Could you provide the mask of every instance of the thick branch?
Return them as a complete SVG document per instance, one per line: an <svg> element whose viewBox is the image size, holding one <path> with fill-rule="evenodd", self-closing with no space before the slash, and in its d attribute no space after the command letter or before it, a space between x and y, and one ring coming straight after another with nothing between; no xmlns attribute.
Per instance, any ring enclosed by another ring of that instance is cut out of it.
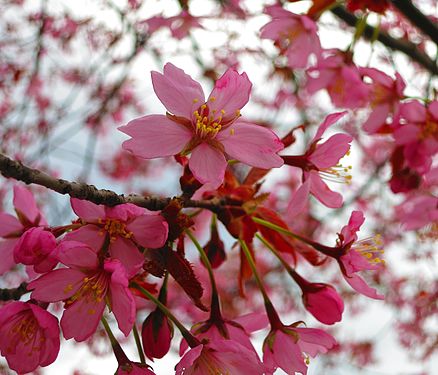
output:
<svg viewBox="0 0 438 375"><path fill-rule="evenodd" d="M27 282L22 282L19 287L11 289L0 289L0 301L18 300L22 297L21 296L29 292L27 289Z"/></svg>
<svg viewBox="0 0 438 375"><path fill-rule="evenodd" d="M135 194L125 195L116 193L110 190L98 189L94 186L83 183L73 182L61 179L54 178L42 171L28 167L17 161L13 160L0 153L0 172L4 177L11 178L21 181L27 184L36 184L65 195L99 204L103 204L107 206L115 206L120 204L131 203L154 211L161 210L167 206L172 198L148 197ZM199 200L201 201L186 200L180 202L185 207L205 208L215 212L225 204L233 204L217 199L210 200Z"/></svg>
<svg viewBox="0 0 438 375"><path fill-rule="evenodd" d="M387 33L383 31L379 31L376 38L383 44L393 50L402 52L421 65L434 75L438 75L438 66L428 55L418 49L414 43L399 39L393 38ZM331 10L337 17L341 19L349 25L355 27L359 19L356 17L341 6L338 6L331 9ZM367 24L362 35L367 39L372 39L376 32L374 27Z"/></svg>
<svg viewBox="0 0 438 375"><path fill-rule="evenodd" d="M438 28L436 24L430 19L426 16L409 0L392 0L393 5L414 25L425 34L429 36L434 42L438 47Z"/></svg>

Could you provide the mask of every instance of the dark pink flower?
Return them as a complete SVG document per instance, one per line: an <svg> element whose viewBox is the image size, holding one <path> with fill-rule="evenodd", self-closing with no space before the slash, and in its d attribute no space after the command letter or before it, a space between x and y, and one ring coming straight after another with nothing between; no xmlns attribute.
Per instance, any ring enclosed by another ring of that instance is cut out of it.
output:
<svg viewBox="0 0 438 375"><path fill-rule="evenodd" d="M25 188L19 185L15 185L13 203L18 218L6 213L0 212L0 235L4 240L0 242L0 254L1 258L0 267L0 275L11 269L16 264L14 260L14 248L22 234L27 230L33 227L46 226L47 223L37 206L33 196L31 192Z"/></svg>
<svg viewBox="0 0 438 375"><path fill-rule="evenodd" d="M386 122L388 116L397 114L399 109L400 101L404 96L403 93L406 85L399 73L396 73L395 80L381 71L373 68L360 68L360 73L371 78L372 82L370 93L370 105L372 109L371 113L363 125L363 129L370 134L377 132Z"/></svg>
<svg viewBox="0 0 438 375"><path fill-rule="evenodd" d="M339 160L348 153L352 137L346 134L335 134L323 143L319 143L323 134L327 128L333 124L346 114L346 112L341 112L328 115L324 121L319 127L305 154L297 156L282 155L285 164L297 167L303 169L303 183L296 192L289 205L287 211L295 215L304 209L304 204L309 193L313 195L322 203L328 207L335 208L342 206L343 199L340 193L332 191L323 180L350 183L351 177L349 173L351 167L346 167L339 164Z"/></svg>
<svg viewBox="0 0 438 375"><path fill-rule="evenodd" d="M350 56L341 51L333 50L327 50L331 54L323 59L314 67L308 69L308 77L307 90L312 94L324 88L326 89L334 105L340 108L349 108L354 109L364 106L368 102L369 92L369 86L363 82L358 68L353 63Z"/></svg>
<svg viewBox="0 0 438 375"><path fill-rule="evenodd" d="M153 358L162 358L168 353L173 336L173 327L171 323L158 307L157 309L150 313L143 323L142 328L142 340L144 352L149 359L153 360Z"/></svg>
<svg viewBox="0 0 438 375"><path fill-rule="evenodd" d="M115 375L155 375L155 373L149 369L148 365L143 365L139 363L129 361L129 362L119 365Z"/></svg>
<svg viewBox="0 0 438 375"><path fill-rule="evenodd" d="M32 290L32 298L45 302L65 301L65 309L61 321L61 325L65 339L73 338L77 341L83 341L89 338L95 331L107 304L115 316L121 331L127 336L131 330L135 320L135 302L128 286L128 279L125 269L117 259L105 259L102 264L94 250L85 244L72 241L65 241L58 246L58 260L69 268L55 269L28 284L28 289Z"/></svg>
<svg viewBox="0 0 438 375"><path fill-rule="evenodd" d="M332 336L320 329L306 328L299 328L297 323L287 326L283 326L277 329L273 329L266 338L263 344L263 360L265 365L273 369L280 368L288 374L295 375L297 372L301 374L306 375L309 362L309 356L314 357L319 353L325 353L335 345L336 341Z"/></svg>
<svg viewBox="0 0 438 375"><path fill-rule="evenodd" d="M141 268L145 259L139 247L152 248L159 248L163 246L167 238L168 226L164 218L159 214L131 204L125 204L113 207L99 205L83 200L72 198L71 203L73 210L80 218L83 226L67 234L65 238L68 241L76 241L83 242L89 245L96 251L107 251L112 258L119 259L127 270L129 278L135 275ZM108 246L104 250L103 246Z"/></svg>
<svg viewBox="0 0 438 375"><path fill-rule="evenodd" d="M55 256L54 251L56 247L56 240L53 234L41 227L35 227L28 230L21 236L14 249L14 259L16 263L21 263L27 265L32 265L35 272L40 273L44 273L53 269L58 262Z"/></svg>
<svg viewBox="0 0 438 375"><path fill-rule="evenodd" d="M32 372L39 366L45 367L54 362L59 352L60 344L58 320L52 315L45 310L35 304L22 302L11 302L0 308L0 349L2 356L5 356L10 368L21 374Z"/></svg>
<svg viewBox="0 0 438 375"><path fill-rule="evenodd" d="M155 93L168 111L167 115L149 115L131 121L118 129L132 137L123 143L123 148L140 157L148 159L191 153L189 167L196 179L204 184L210 183L215 189L222 184L227 164L225 155L232 159L236 159L251 166L268 169L281 166L283 162L277 154L284 146L279 138L269 129L240 120L240 109L248 102L252 84L245 73L240 74L233 69L228 69L216 83L214 88L206 102L201 86L182 70L169 63L164 66L164 74L152 71L152 81Z"/></svg>
<svg viewBox="0 0 438 375"><path fill-rule="evenodd" d="M258 374L263 375L265 370L263 366L255 353L236 342L231 340L215 340L205 344L201 344L189 350L175 367L176 375L195 375L218 374L230 374L237 375Z"/></svg>
<svg viewBox="0 0 438 375"><path fill-rule="evenodd" d="M276 5L266 7L266 13L272 17L272 20L261 29L261 38L270 39L275 41L283 54L288 58L288 66L293 69L300 68L306 68L310 55L314 54L319 59L321 52L321 47L319 38L317 34L317 25L312 19L304 15L298 15L290 12Z"/></svg>

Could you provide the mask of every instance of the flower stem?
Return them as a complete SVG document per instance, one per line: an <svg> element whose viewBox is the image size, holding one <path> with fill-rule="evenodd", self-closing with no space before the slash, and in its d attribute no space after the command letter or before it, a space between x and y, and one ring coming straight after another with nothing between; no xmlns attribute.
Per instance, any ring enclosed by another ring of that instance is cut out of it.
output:
<svg viewBox="0 0 438 375"><path fill-rule="evenodd" d="M136 345L141 363L145 365L146 363L146 362L142 346L137 327L135 323L133 327L133 332Z"/></svg>
<svg viewBox="0 0 438 375"><path fill-rule="evenodd" d="M152 301L177 327L180 331L182 335L192 349L200 344L199 340L194 337L172 313L169 309L152 294L147 290L135 282L132 282L131 286L138 290L146 297Z"/></svg>
<svg viewBox="0 0 438 375"><path fill-rule="evenodd" d="M101 321L104 327L110 341L113 347L119 345L118 341L117 340L112 332L108 323L104 316L102 316Z"/></svg>

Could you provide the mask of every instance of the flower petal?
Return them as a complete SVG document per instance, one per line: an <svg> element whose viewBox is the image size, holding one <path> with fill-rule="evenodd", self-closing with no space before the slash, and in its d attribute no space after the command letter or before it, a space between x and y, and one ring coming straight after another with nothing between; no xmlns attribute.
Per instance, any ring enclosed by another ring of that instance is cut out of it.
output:
<svg viewBox="0 0 438 375"><path fill-rule="evenodd" d="M134 276L142 267L145 260L145 257L130 239L126 239L121 237L117 237L115 241L109 245L109 250L111 257L119 260L125 268L130 278Z"/></svg>
<svg viewBox="0 0 438 375"><path fill-rule="evenodd" d="M98 205L88 201L75 198L71 198L70 200L72 208L76 215L82 219L88 221L95 221L100 218L104 218L105 214L104 205Z"/></svg>
<svg viewBox="0 0 438 375"><path fill-rule="evenodd" d="M282 167L283 163L283 159L276 153L284 148L284 145L274 132L269 129L256 125L237 120L233 125L218 133L216 138L224 147L226 153L231 157L251 166L266 169Z"/></svg>
<svg viewBox="0 0 438 375"><path fill-rule="evenodd" d="M99 264L97 254L94 250L86 244L81 242L73 241L62 241L57 248L57 257L60 262L69 267L76 269L97 269Z"/></svg>
<svg viewBox="0 0 438 375"><path fill-rule="evenodd" d="M344 112L332 113L334 114L329 114L319 126L315 135L312 141L313 142L319 140L327 129L341 118L345 116L348 112L346 111L342 111Z"/></svg>
<svg viewBox="0 0 438 375"><path fill-rule="evenodd" d="M189 167L195 178L203 184L209 184L215 189L221 185L223 181L227 163L223 153L205 143L202 143L193 150L189 162Z"/></svg>
<svg viewBox="0 0 438 375"><path fill-rule="evenodd" d="M369 287L366 282L359 276L357 274L353 274L347 277L344 273L344 278L351 287L359 293L373 299L382 300L386 297L383 295L377 293L376 289Z"/></svg>
<svg viewBox="0 0 438 375"><path fill-rule="evenodd" d="M10 234L15 233L23 229L23 227L21 223L20 223L18 219L11 215L6 213L0 212L0 237L4 237Z"/></svg>
<svg viewBox="0 0 438 375"><path fill-rule="evenodd" d="M192 138L192 132L184 126L173 121L163 115L148 115L130 121L127 125L119 127L118 129L132 138L123 142L122 147L126 150L131 152L135 155L142 158L149 159L175 155L182 151L184 147Z"/></svg>
<svg viewBox="0 0 438 375"><path fill-rule="evenodd" d="M29 190L19 185L14 185L14 193L13 204L15 208L25 215L28 220L36 225L48 225L37 206L33 194Z"/></svg>
<svg viewBox="0 0 438 375"><path fill-rule="evenodd" d="M85 225L71 232L67 233L65 237L64 236L64 241L71 241L82 242L88 245L97 253L102 248L105 238L105 234L102 229L95 225L89 224L90 225Z"/></svg>
<svg viewBox="0 0 438 375"><path fill-rule="evenodd" d="M310 191L321 203L330 208L338 208L342 206L343 200L342 196L340 193L332 191L322 179L316 171L312 171L307 175L310 176Z"/></svg>
<svg viewBox="0 0 438 375"><path fill-rule="evenodd" d="M164 67L164 74L153 71L151 74L153 87L157 96L169 112L175 115L184 117L190 119L195 109L204 102L204 93L199 83L194 80L181 69L168 62Z"/></svg>
<svg viewBox="0 0 438 375"><path fill-rule="evenodd" d="M321 169L329 168L335 166L344 155L349 151L350 147L350 142L353 140L352 137L346 134L335 134L322 144L318 144L313 152L309 155L308 159L317 167Z"/></svg>
<svg viewBox="0 0 438 375"><path fill-rule="evenodd" d="M159 248L163 246L167 238L168 232L168 224L161 215L147 214L138 217L131 222L127 225L127 229L133 233L136 241L142 246L148 248Z"/></svg>

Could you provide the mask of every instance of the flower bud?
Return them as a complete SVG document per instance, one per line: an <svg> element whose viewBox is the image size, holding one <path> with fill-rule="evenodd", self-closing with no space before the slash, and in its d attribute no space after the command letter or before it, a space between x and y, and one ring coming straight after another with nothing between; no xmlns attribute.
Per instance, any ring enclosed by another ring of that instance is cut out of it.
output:
<svg viewBox="0 0 438 375"><path fill-rule="evenodd" d="M344 308L344 304L342 299L335 289L330 285L322 283L310 283L302 288L303 293L302 297L304 306L316 319L325 324L331 325L337 322L341 321Z"/></svg>
<svg viewBox="0 0 438 375"><path fill-rule="evenodd" d="M158 308L149 314L149 315L145 320L142 327L142 340L144 352L149 359L153 360L153 358L161 358L168 353L173 335L173 327L165 315Z"/></svg>

